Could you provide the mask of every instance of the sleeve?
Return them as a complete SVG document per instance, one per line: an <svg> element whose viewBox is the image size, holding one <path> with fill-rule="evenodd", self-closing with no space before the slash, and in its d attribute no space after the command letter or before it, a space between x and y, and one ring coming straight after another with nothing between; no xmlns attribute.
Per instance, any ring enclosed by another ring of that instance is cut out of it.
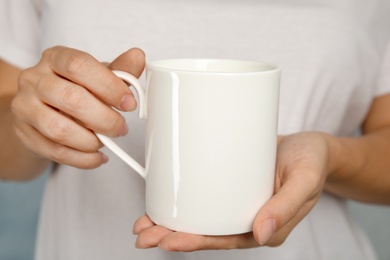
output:
<svg viewBox="0 0 390 260"><path fill-rule="evenodd" d="M40 56L40 30L39 13L38 8L34 0L0 0L0 58L20 68L25 68L36 64Z"/></svg>
<svg viewBox="0 0 390 260"><path fill-rule="evenodd" d="M387 49L385 53L381 68L380 67L380 72L378 80L378 83L376 91L376 96L382 96L380 95L390 94L390 42L389 40L387 47Z"/></svg>

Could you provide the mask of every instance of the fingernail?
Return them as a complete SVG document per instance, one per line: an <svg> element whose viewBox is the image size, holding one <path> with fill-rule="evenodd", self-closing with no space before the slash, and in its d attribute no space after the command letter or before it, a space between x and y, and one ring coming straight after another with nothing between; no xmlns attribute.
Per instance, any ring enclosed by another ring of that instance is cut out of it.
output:
<svg viewBox="0 0 390 260"><path fill-rule="evenodd" d="M108 156L103 153L101 155L101 160L102 164L104 164L108 162L109 160Z"/></svg>
<svg viewBox="0 0 390 260"><path fill-rule="evenodd" d="M260 245L265 245L265 244L274 234L276 230L276 223L274 219L272 218L270 218L266 220L261 224L259 232L259 241Z"/></svg>
<svg viewBox="0 0 390 260"><path fill-rule="evenodd" d="M128 127L125 121L124 124L122 126L120 131L119 132L119 136L125 136L128 132Z"/></svg>
<svg viewBox="0 0 390 260"><path fill-rule="evenodd" d="M122 98L120 105L121 108L125 111L132 111L134 109L133 104L134 106L133 102L134 103L133 101L134 97L130 94L126 93Z"/></svg>

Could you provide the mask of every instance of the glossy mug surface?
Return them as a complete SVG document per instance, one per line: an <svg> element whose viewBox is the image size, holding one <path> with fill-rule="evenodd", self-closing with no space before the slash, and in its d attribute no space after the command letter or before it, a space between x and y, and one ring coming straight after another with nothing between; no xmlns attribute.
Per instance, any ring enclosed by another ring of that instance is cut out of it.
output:
<svg viewBox="0 0 390 260"><path fill-rule="evenodd" d="M254 218L262 206L273 195L277 134L277 123L280 70L274 66L256 62L231 60L194 59L157 60L146 65L146 93L137 79L126 73L115 71L118 76L135 87L139 95L140 117L146 119L146 157L145 168L134 161L129 163L146 181L146 210L149 217L157 224L173 230L206 235L223 235L243 233L251 231Z"/></svg>

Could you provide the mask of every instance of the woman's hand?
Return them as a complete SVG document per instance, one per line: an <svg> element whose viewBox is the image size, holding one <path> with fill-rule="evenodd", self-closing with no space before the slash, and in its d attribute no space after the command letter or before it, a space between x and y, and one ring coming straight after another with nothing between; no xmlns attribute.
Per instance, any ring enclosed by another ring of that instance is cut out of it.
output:
<svg viewBox="0 0 390 260"><path fill-rule="evenodd" d="M107 157L98 151L102 145L93 132L101 133L113 137L125 135L127 131L127 126L123 117L116 111L112 107L122 111L133 111L136 107L136 102L131 92L126 84L112 73L110 69L121 69L139 77L144 69L145 59L144 53L138 49L132 49L122 54L107 67L88 54L77 50L63 47L53 47L44 52L40 61L37 65L22 72L19 77L19 89L12 103L12 109L14 116L14 124L16 133L24 145L36 154L56 162L82 168L94 168L107 161Z"/></svg>
<svg viewBox="0 0 390 260"><path fill-rule="evenodd" d="M319 198L324 186L329 169L329 146L327 140L330 136L320 133L301 133L294 135L279 137L278 144L274 196L260 209L253 223L253 232L239 235L225 236L204 236L172 231L156 225L146 216L139 218L134 225L133 233L138 236L136 244L137 248L149 248L158 246L162 249L172 251L190 251L212 249L222 249L247 248L261 246L278 246L282 244L293 229L311 210Z"/></svg>

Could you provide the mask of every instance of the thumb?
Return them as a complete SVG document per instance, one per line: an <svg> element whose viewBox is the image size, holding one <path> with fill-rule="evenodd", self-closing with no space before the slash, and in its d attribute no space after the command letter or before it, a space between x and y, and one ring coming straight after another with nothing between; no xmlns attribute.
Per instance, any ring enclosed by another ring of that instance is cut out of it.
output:
<svg viewBox="0 0 390 260"><path fill-rule="evenodd" d="M141 49L137 48L132 48L118 56L112 63L108 65L108 68L112 70L121 70L129 73L133 75L138 78L139 77L140 77L144 69L145 65L145 54Z"/></svg>
<svg viewBox="0 0 390 260"><path fill-rule="evenodd" d="M253 226L255 240L261 245L276 246L280 246L295 227L308 213L313 207L318 198L311 195L312 191L307 186L311 185L302 185L300 178L291 178L280 189L262 208L256 217Z"/></svg>

